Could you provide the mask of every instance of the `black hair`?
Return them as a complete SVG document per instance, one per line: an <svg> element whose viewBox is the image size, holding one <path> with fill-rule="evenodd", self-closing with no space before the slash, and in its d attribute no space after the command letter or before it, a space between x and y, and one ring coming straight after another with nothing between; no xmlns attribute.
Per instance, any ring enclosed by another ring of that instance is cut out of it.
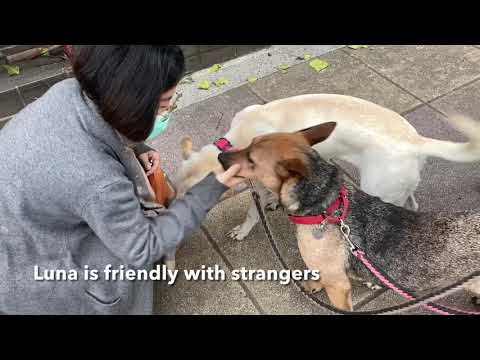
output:
<svg viewBox="0 0 480 360"><path fill-rule="evenodd" d="M72 61L74 74L84 92L97 106L104 120L125 137L134 142L140 142L145 141L153 130L156 115L159 109L160 98L163 93L170 90L179 83L185 72L185 60L183 52L179 46L173 45L79 45L75 47Z"/></svg>

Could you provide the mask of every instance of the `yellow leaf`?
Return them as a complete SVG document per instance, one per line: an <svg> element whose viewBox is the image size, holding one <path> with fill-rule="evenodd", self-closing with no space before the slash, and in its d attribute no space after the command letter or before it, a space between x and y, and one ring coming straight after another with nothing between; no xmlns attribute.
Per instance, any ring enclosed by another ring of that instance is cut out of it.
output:
<svg viewBox="0 0 480 360"><path fill-rule="evenodd" d="M41 52L41 56L49 56L49 49L47 48L40 48Z"/></svg>
<svg viewBox="0 0 480 360"><path fill-rule="evenodd" d="M15 76L20 74L20 68L18 66L4 65L3 66L7 72L9 76Z"/></svg>
<svg viewBox="0 0 480 360"><path fill-rule="evenodd" d="M259 79L256 77L250 77L247 79L249 83L254 83Z"/></svg>
<svg viewBox="0 0 480 360"><path fill-rule="evenodd" d="M209 70L210 73L214 73L219 71L222 67L220 64L216 64L212 66Z"/></svg>
<svg viewBox="0 0 480 360"><path fill-rule="evenodd" d="M203 90L209 90L210 86L210 82L207 80L203 80L198 83L197 88Z"/></svg>
<svg viewBox="0 0 480 360"><path fill-rule="evenodd" d="M312 55L308 53L305 53L303 59L307 61L311 59L312 57Z"/></svg>
<svg viewBox="0 0 480 360"><path fill-rule="evenodd" d="M368 45L349 45L348 47L355 50L362 48L368 48Z"/></svg>
<svg viewBox="0 0 480 360"><path fill-rule="evenodd" d="M224 77L222 77L214 81L215 86L220 87L224 85L225 85L229 84L229 80Z"/></svg>
<svg viewBox="0 0 480 360"><path fill-rule="evenodd" d="M277 68L279 70L284 74L285 74L289 71L287 71L290 67L291 66L284 64L280 64L282 65L278 65Z"/></svg>
<svg viewBox="0 0 480 360"><path fill-rule="evenodd" d="M321 60L317 58L317 59L312 60L309 64L310 66L311 67L318 72L325 69L331 65L327 62L323 60Z"/></svg>

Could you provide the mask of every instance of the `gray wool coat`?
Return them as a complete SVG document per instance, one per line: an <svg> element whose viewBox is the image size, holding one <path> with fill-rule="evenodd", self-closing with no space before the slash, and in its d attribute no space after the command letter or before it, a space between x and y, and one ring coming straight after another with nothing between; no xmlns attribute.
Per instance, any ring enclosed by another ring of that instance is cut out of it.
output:
<svg viewBox="0 0 480 360"><path fill-rule="evenodd" d="M134 183L125 166L129 153L125 141L100 116L93 103L82 95L78 82L74 79L69 79L55 85L42 97L25 108L0 131L0 313L15 314L151 314L153 301L153 281L107 281L102 272L108 264L118 270L122 264L128 269L149 269L165 255L172 252L178 244L196 230L227 188L216 180L213 173L192 189L183 199L175 201L168 210L161 211L157 217L147 217L141 205ZM58 281L35 280L35 266L39 276L46 270L72 270L78 274L78 280ZM84 280L85 267L98 270L99 280Z"/></svg>

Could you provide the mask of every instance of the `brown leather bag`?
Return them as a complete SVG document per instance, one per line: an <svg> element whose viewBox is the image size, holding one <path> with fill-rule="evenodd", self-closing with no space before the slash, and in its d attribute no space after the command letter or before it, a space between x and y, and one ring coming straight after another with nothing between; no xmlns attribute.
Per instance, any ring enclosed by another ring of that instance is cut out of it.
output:
<svg viewBox="0 0 480 360"><path fill-rule="evenodd" d="M168 207L174 199L176 197L176 193L174 189L163 170L160 168L148 177L150 184L155 195L156 201L160 204L168 208Z"/></svg>

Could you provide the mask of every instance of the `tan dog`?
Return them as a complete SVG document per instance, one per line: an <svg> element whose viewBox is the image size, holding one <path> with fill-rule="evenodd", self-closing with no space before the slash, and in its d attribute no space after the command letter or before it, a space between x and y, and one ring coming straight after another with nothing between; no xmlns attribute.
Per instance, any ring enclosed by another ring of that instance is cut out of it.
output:
<svg viewBox="0 0 480 360"><path fill-rule="evenodd" d="M313 147L326 159L337 159L347 161L359 169L361 180L361 189L371 195L380 197L383 201L403 207L410 197L411 208L415 210L419 207L414 198L414 193L420 181L420 174L426 159L431 156L443 158L451 161L462 162L480 161L480 123L457 117L452 124L473 141L466 143L456 143L432 139L421 136L402 116L388 109L364 100L348 96L329 94L317 95L304 95L272 102L263 106L257 105L249 107L237 114L233 120L230 131L224 136L237 148L247 147L256 136L277 132L293 132L331 121L337 124L335 131L329 138ZM193 152L192 142L187 140L183 144L185 160L178 173L175 183L180 196L212 171L222 168L217 159L220 152L214 145L207 145L198 152ZM255 206L252 202L244 223L232 230L231 235L236 240L244 240L259 219ZM271 197L269 192L264 191L260 196L264 206L275 208L275 199Z"/></svg>
<svg viewBox="0 0 480 360"><path fill-rule="evenodd" d="M255 138L251 145L241 150L222 153L218 158L225 170L235 164L242 165L238 176L257 181L279 196L281 205L296 217L317 216L325 213L326 209L338 198L343 185L348 188L349 205L345 222L351 230L351 239L366 252L367 256L372 260L399 285L415 294L420 294L447 286L480 269L480 211L459 212L451 214L418 213L384 202L377 197L373 197L345 183L339 170L320 157L311 147L324 142L335 133L336 123L325 123L297 133L275 133ZM349 253L349 245L343 236L338 223L322 222L315 225L297 225L297 238L301 255L309 270L320 270L321 280L305 282L305 290L315 292L324 289L334 306L344 310L353 310L352 306L350 277L355 273L355 278L372 279L368 271ZM480 294L479 280L470 283L467 289Z"/></svg>

